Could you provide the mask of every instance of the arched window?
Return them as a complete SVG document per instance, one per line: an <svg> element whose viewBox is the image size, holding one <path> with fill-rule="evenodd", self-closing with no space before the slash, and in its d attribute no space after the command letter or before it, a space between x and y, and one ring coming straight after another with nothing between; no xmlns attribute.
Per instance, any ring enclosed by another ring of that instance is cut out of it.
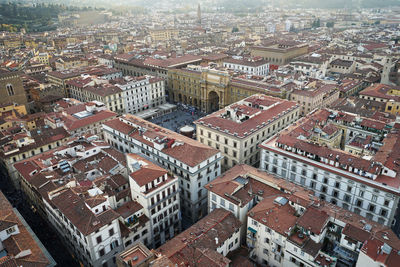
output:
<svg viewBox="0 0 400 267"><path fill-rule="evenodd" d="M7 92L9 96L13 96L15 93L12 85L11 84L7 84L6 86Z"/></svg>

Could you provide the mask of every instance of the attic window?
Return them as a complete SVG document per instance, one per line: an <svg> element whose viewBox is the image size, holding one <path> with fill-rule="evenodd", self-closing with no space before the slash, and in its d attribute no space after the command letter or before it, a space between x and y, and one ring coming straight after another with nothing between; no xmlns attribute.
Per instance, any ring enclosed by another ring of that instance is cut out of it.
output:
<svg viewBox="0 0 400 267"><path fill-rule="evenodd" d="M6 232L8 235L14 232L15 232L15 226L12 227L6 230Z"/></svg>

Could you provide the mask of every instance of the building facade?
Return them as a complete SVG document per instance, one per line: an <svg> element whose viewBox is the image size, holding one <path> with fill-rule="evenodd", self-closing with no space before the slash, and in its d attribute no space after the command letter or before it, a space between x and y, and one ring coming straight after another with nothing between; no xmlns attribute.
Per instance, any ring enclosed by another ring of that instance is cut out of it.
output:
<svg viewBox="0 0 400 267"><path fill-rule="evenodd" d="M261 144L261 163L260 168L295 183L313 190L316 196L333 204L372 220L388 226L393 226L398 218L399 190L395 182L399 174L398 166L393 166L392 161L398 153L394 148L398 142L398 137L396 133L388 133L389 126L385 123L366 118L358 118L354 115L341 113L336 113L325 110L320 110L311 114L294 125L290 129L279 136L270 139ZM370 136L368 143L364 145L364 151L361 155L354 153L342 152L347 144L354 144L353 136ZM333 135L325 135L325 139L336 138L337 134L342 134L340 145L329 146L316 137L324 135L324 128ZM387 136L383 138L386 132Z"/></svg>
<svg viewBox="0 0 400 267"><path fill-rule="evenodd" d="M0 104L5 104L16 103L20 105L27 105L27 99L25 91L21 77L19 72L4 72L0 70L0 97L1 99Z"/></svg>
<svg viewBox="0 0 400 267"><path fill-rule="evenodd" d="M267 76L269 72L269 64L267 61L263 60L242 60L230 58L229 59L225 59L223 63L223 67L233 70L237 72L243 72L249 74L247 75Z"/></svg>
<svg viewBox="0 0 400 267"><path fill-rule="evenodd" d="M196 141L129 114L127 114L115 119L107 122L103 124L103 129L106 141L121 151L126 152L139 154L173 173L178 176L179 180L181 207L182 214L194 222L207 214L207 195L204 189L204 185L211 181L221 173L221 163L222 157L219 150L209 147Z"/></svg>
<svg viewBox="0 0 400 267"><path fill-rule="evenodd" d="M127 154L127 164L130 174L129 180L130 184L132 199L138 202L143 207L145 215L149 218L150 226L150 239L148 243L148 247L158 247L163 244L168 240L172 238L179 232L181 227L179 190L178 178L168 173L168 171L135 154Z"/></svg>

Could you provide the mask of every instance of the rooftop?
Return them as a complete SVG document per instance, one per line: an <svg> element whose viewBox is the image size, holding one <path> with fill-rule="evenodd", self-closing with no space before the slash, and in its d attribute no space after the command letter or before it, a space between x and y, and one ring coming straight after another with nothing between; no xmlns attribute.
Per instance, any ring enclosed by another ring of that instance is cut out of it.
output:
<svg viewBox="0 0 400 267"><path fill-rule="evenodd" d="M174 263L179 265L184 261L186 266L193 264L193 260L197 260L198 263L203 266L226 266L231 261L216 251L218 247L222 244L236 232L240 230L241 222L230 212L223 209L215 209L205 217L180 234L157 249L157 252L167 257Z"/></svg>
<svg viewBox="0 0 400 267"><path fill-rule="evenodd" d="M0 260L0 266L35 266L39 267L54 266L55 264L54 260L46 256L50 256L47 251L45 251L43 246L34 234L28 227L20 214L15 210L13 208L2 192L0 192L0 218L2 229L6 225L10 227L13 226L18 227L18 232L16 228L14 233L1 242L7 252L6 256Z"/></svg>
<svg viewBox="0 0 400 267"><path fill-rule="evenodd" d="M264 95L254 95L247 98L218 111L197 120L195 124L200 125L241 138L247 137L262 128L267 127L276 120L299 107L296 102L281 99Z"/></svg>
<svg viewBox="0 0 400 267"><path fill-rule="evenodd" d="M361 118L349 113L330 111L324 109L313 112L283 131L280 135L264 142L259 146L281 153L290 154L297 157L303 157L308 160L313 160L317 165L355 180L360 181L374 187L397 194L400 194L400 167L397 163L400 159L400 152L394 148L400 142L399 133L396 129L392 129L393 123L387 123L368 118ZM318 143L313 138L316 128L326 125L328 123L332 123L340 127L352 127L353 131L359 129L365 131L370 132L376 142L382 142L382 145L372 159L354 155L339 148L331 148ZM376 140L383 132L388 134L382 141Z"/></svg>
<svg viewBox="0 0 400 267"><path fill-rule="evenodd" d="M109 127L139 141L164 153L190 166L195 166L218 154L219 150L207 146L197 141L167 129L130 114L125 114L118 118L105 122L104 126Z"/></svg>

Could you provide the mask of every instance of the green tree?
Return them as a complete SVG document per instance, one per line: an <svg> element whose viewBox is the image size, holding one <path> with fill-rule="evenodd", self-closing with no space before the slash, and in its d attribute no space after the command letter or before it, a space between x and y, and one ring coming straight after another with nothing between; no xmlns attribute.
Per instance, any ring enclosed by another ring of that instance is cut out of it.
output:
<svg viewBox="0 0 400 267"><path fill-rule="evenodd" d="M319 18L315 20L314 20L312 24L312 28L319 28L320 26L320 19Z"/></svg>
<svg viewBox="0 0 400 267"><path fill-rule="evenodd" d="M327 22L326 25L326 27L331 28L335 27L334 26L334 22Z"/></svg>

